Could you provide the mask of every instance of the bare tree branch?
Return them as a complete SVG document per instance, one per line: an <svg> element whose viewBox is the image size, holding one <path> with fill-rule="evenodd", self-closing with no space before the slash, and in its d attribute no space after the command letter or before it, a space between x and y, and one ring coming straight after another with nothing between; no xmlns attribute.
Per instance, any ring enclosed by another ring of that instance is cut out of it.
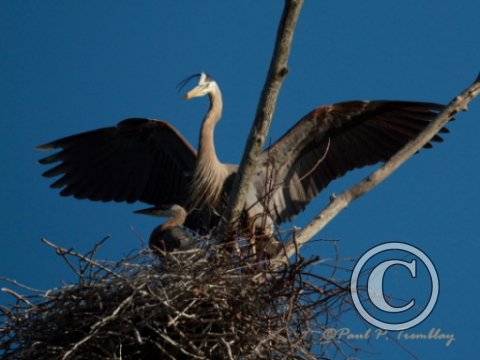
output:
<svg viewBox="0 0 480 360"><path fill-rule="evenodd" d="M397 169L418 151L450 120L460 111L466 111L468 103L480 94L480 74L473 84L462 93L454 98L432 123L414 139L398 152L386 163L363 180L332 200L313 221L304 228L286 245L285 250L278 255L275 260L283 262L297 252L299 248L307 242L328 224L338 213L344 209L352 202L365 194L374 188L386 179Z"/></svg>
<svg viewBox="0 0 480 360"><path fill-rule="evenodd" d="M251 179L257 164L259 156L264 148L264 145L275 109L278 96L285 77L288 72L288 63L294 31L297 22L303 5L303 0L285 0L285 5L282 17L277 34L277 39L268 74L257 109L255 120L250 133L245 151L230 196L230 200L226 212L226 221L228 226L232 226L237 220L243 210Z"/></svg>

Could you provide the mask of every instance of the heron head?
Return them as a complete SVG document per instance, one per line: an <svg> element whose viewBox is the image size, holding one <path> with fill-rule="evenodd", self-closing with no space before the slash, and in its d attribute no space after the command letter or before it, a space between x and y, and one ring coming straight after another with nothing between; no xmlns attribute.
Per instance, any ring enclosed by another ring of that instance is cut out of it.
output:
<svg viewBox="0 0 480 360"><path fill-rule="evenodd" d="M209 95L218 89L218 87L216 83L211 76L205 73L196 74L189 77L184 80L180 83L180 89L184 87L192 78L199 77L199 83L183 97L188 100L195 97L199 97Z"/></svg>

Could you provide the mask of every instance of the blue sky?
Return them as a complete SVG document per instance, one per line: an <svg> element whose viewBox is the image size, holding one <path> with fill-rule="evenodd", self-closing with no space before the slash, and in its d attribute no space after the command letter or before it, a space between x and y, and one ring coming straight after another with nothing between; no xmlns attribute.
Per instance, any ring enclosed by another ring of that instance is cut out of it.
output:
<svg viewBox="0 0 480 360"><path fill-rule="evenodd" d="M108 234L112 236L100 256L117 259L131 250L143 246L138 234L147 237L158 220L133 214L145 204L96 203L60 197L40 174L46 169L35 163L43 154L34 150L35 146L69 134L112 125L127 117L148 117L169 120L196 146L200 122L208 105L206 98L184 102L174 86L186 76L203 70L213 75L223 90L225 114L216 131L216 145L221 161L239 163L266 75L283 1L109 1L23 1L3 0L0 5L0 157L2 166L0 248L0 274L39 288L49 288L74 279L68 268L39 239L44 237L63 246L85 251ZM282 90L270 135L273 142L306 113L320 105L355 99L390 99L447 102L472 82L480 70L480 51L477 25L480 4L477 0L383 1L306 1L295 35L289 73ZM448 126L451 131L435 149L421 152L379 187L341 213L318 237L340 240L341 256L358 258L374 245L390 241L404 241L415 245L428 254L438 269L441 285L440 299L432 315L415 330L427 332L434 327L455 335L456 341L449 347L438 341L406 341L401 343L421 359L472 358L480 318L477 314L480 286L474 274L478 273L480 178L479 161L480 100ZM328 188L294 224L302 227L326 204L329 194L340 192L367 173L360 170ZM363 359L404 359L407 355L393 341L356 342L368 350L359 357ZM322 245L312 244L304 251L322 256ZM358 328L354 315L344 326ZM11 300L0 295L1 304Z"/></svg>

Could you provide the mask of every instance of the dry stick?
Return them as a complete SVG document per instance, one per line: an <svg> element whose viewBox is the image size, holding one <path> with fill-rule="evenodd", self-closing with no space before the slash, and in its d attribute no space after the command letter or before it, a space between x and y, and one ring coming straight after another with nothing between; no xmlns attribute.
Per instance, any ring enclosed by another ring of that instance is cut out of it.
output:
<svg viewBox="0 0 480 360"><path fill-rule="evenodd" d="M24 289L30 291L37 293L44 294L45 292L45 290L36 289L26 285L14 279L11 279L7 277L1 276L0 277L0 281L4 281Z"/></svg>
<svg viewBox="0 0 480 360"><path fill-rule="evenodd" d="M230 360L234 360L234 359L231 347L229 343L227 343L227 342L223 337L219 340L221 340L225 346L227 351L228 357Z"/></svg>
<svg viewBox="0 0 480 360"><path fill-rule="evenodd" d="M126 306L131 303L136 293L132 293L132 294L121 302L118 306L110 315L103 318L91 326L91 330L89 334L79 341L69 350L63 355L62 360L66 360L82 345L87 342L93 337L94 337L99 329L105 325L111 320L115 318L122 309Z"/></svg>
<svg viewBox="0 0 480 360"><path fill-rule="evenodd" d="M288 63L294 31L297 22L303 5L303 0L285 0L285 5L277 34L277 38L274 51L266 81L262 91L261 97L257 108L255 120L249 135L248 141L230 196L230 200L226 212L226 222L228 227L232 227L237 221L244 208L245 203L251 180L255 170L260 155L264 147L265 142L274 112L278 96L285 77L288 72Z"/></svg>
<svg viewBox="0 0 480 360"><path fill-rule="evenodd" d="M460 111L466 111L468 103L480 94L480 73L473 84L462 93L453 99L445 109L414 139L408 143L387 162L381 167L357 184L332 200L330 204L324 208L320 214L309 224L296 235L295 239L290 241L285 247L285 251L280 253L274 260L279 261L279 265L283 263L330 222L338 213L344 209L352 202L365 194L374 188L394 172L398 168L430 141L432 137L440 131L440 129Z"/></svg>
<svg viewBox="0 0 480 360"><path fill-rule="evenodd" d="M33 304L25 297L19 294L13 290L8 288L1 288L0 291L7 293L13 296L19 300L23 301L25 303L30 306L33 306Z"/></svg>
<svg viewBox="0 0 480 360"><path fill-rule="evenodd" d="M71 255L80 259L90 264L91 265L96 267L111 274L111 275L117 277L121 277L119 275L107 267L86 256L75 251L63 248L55 244L44 238L40 240L57 251L55 252L60 255L66 259L66 255ZM75 273L79 272L67 261L67 262L71 267Z"/></svg>
<svg viewBox="0 0 480 360"><path fill-rule="evenodd" d="M197 298L195 298L191 303L184 308L181 312L177 311L178 313L175 317L168 322L167 326L169 327L175 324L180 317L184 317L191 318L191 315L187 314L187 312L191 307L197 303L199 299Z"/></svg>

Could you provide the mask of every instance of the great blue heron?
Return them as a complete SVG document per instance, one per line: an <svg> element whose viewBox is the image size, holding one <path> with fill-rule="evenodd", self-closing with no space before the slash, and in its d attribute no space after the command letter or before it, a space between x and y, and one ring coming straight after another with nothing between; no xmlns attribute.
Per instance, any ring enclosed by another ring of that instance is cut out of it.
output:
<svg viewBox="0 0 480 360"><path fill-rule="evenodd" d="M185 224L192 229L200 229L207 214L221 214L224 210L231 180L239 168L235 165L225 164L219 161L214 147L214 129L221 117L223 105L221 91L211 76L201 73L186 79L185 83L195 76L199 78L198 85L185 95L186 99L209 95L210 107L204 118L201 128L198 153L192 146L172 125L165 121L137 118L124 120L116 126L98 129L63 138L41 146L40 150L62 149L56 153L40 160L41 164L61 163L42 174L47 177L62 176L52 184L52 188L63 188L60 194L64 196L72 195L79 199L133 202L139 200L153 205L180 204L190 212ZM427 126L445 106L433 103L397 101L350 101L320 107L309 113L298 122L280 139L263 152L249 191L245 210L248 218L254 219L260 214L268 214L268 226L281 224L297 215L323 189L333 180L344 175L349 170L386 161ZM442 141L437 134L432 141Z"/></svg>
<svg viewBox="0 0 480 360"><path fill-rule="evenodd" d="M149 245L153 252L160 256L164 252L171 252L177 250L182 251L192 249L196 244L196 240L193 234L183 227L187 214L183 207L176 204L166 207L154 207L136 211L136 213L160 217L168 217L169 219L164 223L155 228L152 232L149 239Z"/></svg>

